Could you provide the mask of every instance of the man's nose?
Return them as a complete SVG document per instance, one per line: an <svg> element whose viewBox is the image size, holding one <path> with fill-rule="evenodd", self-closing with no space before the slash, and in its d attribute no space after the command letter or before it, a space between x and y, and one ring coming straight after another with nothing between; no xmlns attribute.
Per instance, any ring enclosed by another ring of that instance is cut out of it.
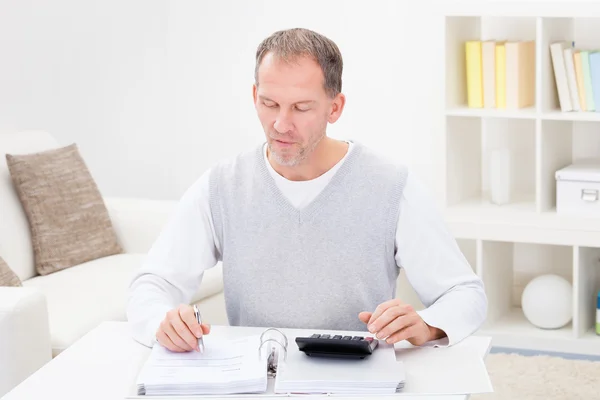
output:
<svg viewBox="0 0 600 400"><path fill-rule="evenodd" d="M274 127L278 132L283 134L292 131L293 125L288 111L282 110L277 116L276 120L274 124Z"/></svg>

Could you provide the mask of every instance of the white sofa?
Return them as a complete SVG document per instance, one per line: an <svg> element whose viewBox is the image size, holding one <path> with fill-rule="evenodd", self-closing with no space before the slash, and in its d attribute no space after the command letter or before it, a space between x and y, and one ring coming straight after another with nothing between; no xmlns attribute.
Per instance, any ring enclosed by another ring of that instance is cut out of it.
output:
<svg viewBox="0 0 600 400"><path fill-rule="evenodd" d="M134 272L138 267L176 205L176 201L104 198L119 240L126 253L102 258L44 276L36 275L28 223L12 183L6 164L5 153L24 154L60 147L59 143L48 133L39 131L0 133L0 255L21 280L24 287L0 287L0 397L48 361L101 322L107 320L126 320L125 308L128 285ZM202 284L191 302L200 305L205 320L213 324L227 324L224 302L221 266L206 271Z"/></svg>

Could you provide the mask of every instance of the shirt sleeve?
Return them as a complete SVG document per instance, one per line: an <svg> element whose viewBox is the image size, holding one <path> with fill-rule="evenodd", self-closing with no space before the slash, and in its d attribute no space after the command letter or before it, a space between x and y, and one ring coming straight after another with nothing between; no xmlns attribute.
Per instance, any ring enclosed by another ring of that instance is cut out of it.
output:
<svg viewBox="0 0 600 400"><path fill-rule="evenodd" d="M216 237L210 209L209 194L209 182L210 170L208 170L188 189L179 202L174 213L153 245L139 270L135 273L130 285L127 306L127 318L134 340L151 347L155 341L155 332L168 311L183 303L188 304L198 290L205 270L215 266L221 259L218 241Z"/></svg>
<svg viewBox="0 0 600 400"><path fill-rule="evenodd" d="M461 251L454 237L450 234L440 213L426 189L416 176L409 172L401 203L396 236L396 262L399 267L404 268L407 278L426 309L417 312L428 325L443 330L447 336L443 339L429 342L424 345L449 346L455 344L472 334L481 326L487 315L487 299L483 284ZM402 294L397 295L400 299Z"/></svg>

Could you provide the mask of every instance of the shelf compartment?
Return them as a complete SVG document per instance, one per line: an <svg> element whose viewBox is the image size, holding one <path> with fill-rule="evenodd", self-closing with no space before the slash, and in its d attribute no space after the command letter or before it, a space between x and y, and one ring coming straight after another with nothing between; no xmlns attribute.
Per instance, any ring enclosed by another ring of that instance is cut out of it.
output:
<svg viewBox="0 0 600 400"><path fill-rule="evenodd" d="M536 40L537 34L537 21L535 17L507 16L447 16L445 29L446 37L445 57L446 105L449 115L457 115L452 110L467 108L466 71L466 65L465 42L472 40L522 41L527 40ZM498 110L499 113L505 113L509 115L518 115L523 114L523 118L530 118L531 110L524 109L520 110Z"/></svg>
<svg viewBox="0 0 600 400"><path fill-rule="evenodd" d="M505 210L517 210L535 211L536 188L535 181L535 120L464 117L447 117L446 184L446 206L457 207L495 208ZM511 203L498 206L490 202L489 158L493 149L507 147L511 153Z"/></svg>
<svg viewBox="0 0 600 400"><path fill-rule="evenodd" d="M564 41L574 44L574 50L600 50L600 18L545 17L541 17L541 31L540 35L541 53L540 57L541 89L540 93L542 114L544 119L586 120L593 121L600 120L600 114L593 111L573 111L565 112L561 111L556 87L556 83L550 50L550 45L555 42Z"/></svg>
<svg viewBox="0 0 600 400"><path fill-rule="evenodd" d="M597 122L581 121L541 121L540 161L539 178L540 188L539 211L556 211L556 180L555 175L556 171L579 160L590 158L600 158L600 126Z"/></svg>
<svg viewBox="0 0 600 400"><path fill-rule="evenodd" d="M600 343L600 336L595 335L596 314L597 296L600 289L600 249L598 248L575 246L574 251L574 316L573 323L576 336L593 338L595 336L599 345Z"/></svg>
<svg viewBox="0 0 600 400"><path fill-rule="evenodd" d="M488 298L488 317L482 329L487 332L501 332L506 335L519 335L526 334L533 337L552 338L573 338L572 322L560 329L548 330L538 328L526 320L521 308L521 296L526 285L536 276L552 273L563 277L573 283L573 246L563 246L493 241L482 241L481 249L482 275Z"/></svg>

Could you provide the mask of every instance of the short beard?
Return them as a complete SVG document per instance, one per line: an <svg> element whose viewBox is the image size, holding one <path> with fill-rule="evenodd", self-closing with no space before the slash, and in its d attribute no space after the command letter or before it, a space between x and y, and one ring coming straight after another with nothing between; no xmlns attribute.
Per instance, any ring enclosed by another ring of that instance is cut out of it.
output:
<svg viewBox="0 0 600 400"><path fill-rule="evenodd" d="M279 155L276 151L274 151L270 143L268 143L268 147L270 151L270 153L273 157L276 163L282 166L289 167L295 167L308 158L308 156L312 154L318 145L325 136L325 132L323 132L318 139L313 142L309 147L305 148L301 148L297 156L288 158L284 158Z"/></svg>

